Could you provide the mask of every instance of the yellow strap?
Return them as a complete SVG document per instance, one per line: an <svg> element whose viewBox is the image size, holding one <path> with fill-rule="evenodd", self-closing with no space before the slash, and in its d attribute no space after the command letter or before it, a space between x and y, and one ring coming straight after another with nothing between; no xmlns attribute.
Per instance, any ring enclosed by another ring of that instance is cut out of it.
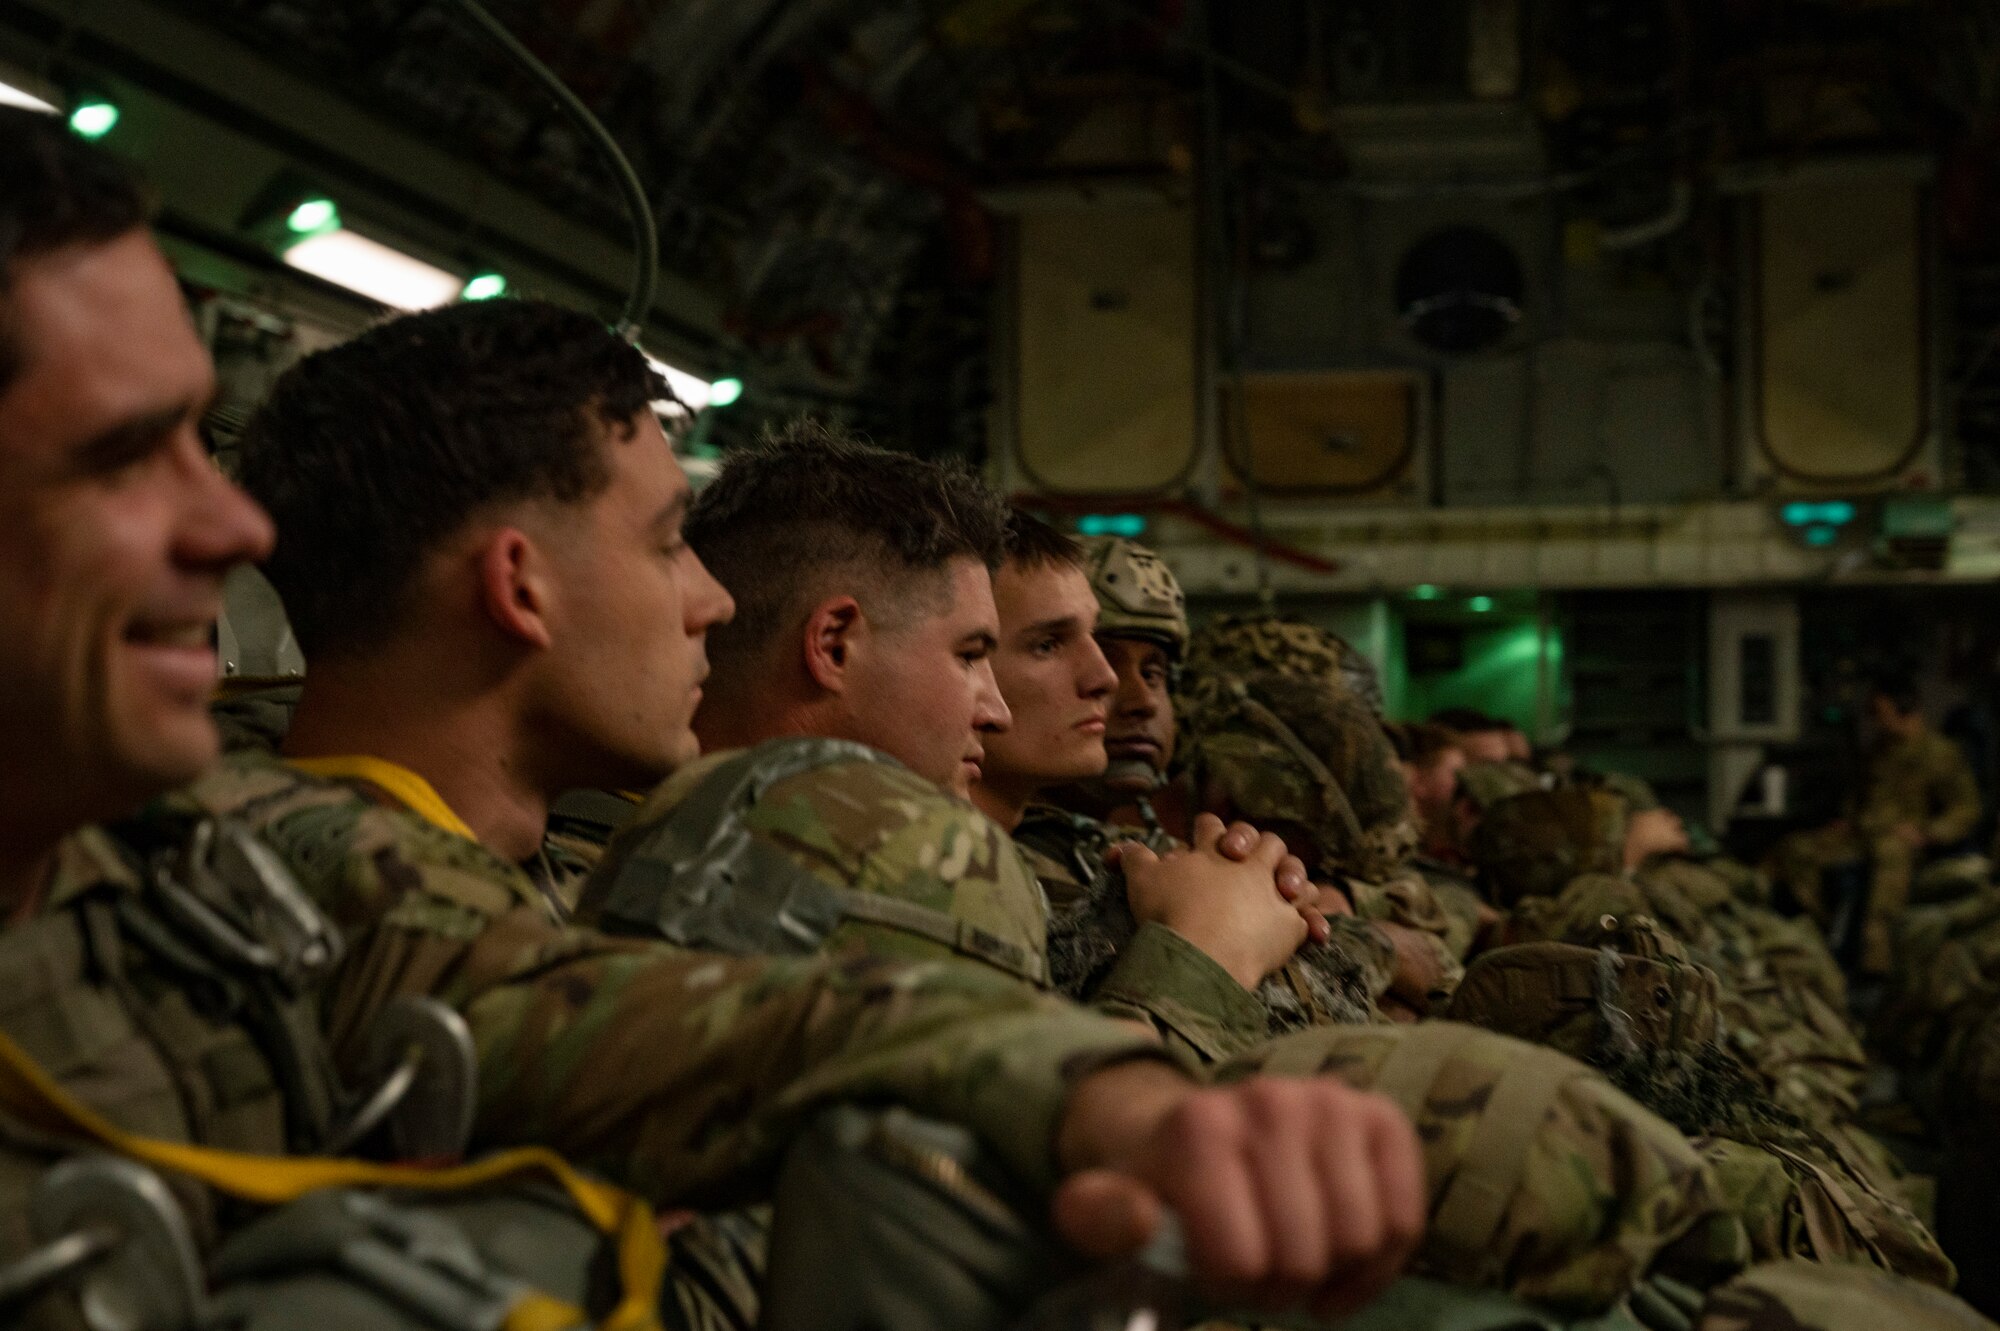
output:
<svg viewBox="0 0 2000 1331"><path fill-rule="evenodd" d="M287 759L290 765L309 774L339 780L361 780L377 787L393 797L407 809L440 829L471 840L479 839L422 776L401 765L369 755L339 755L333 756Z"/></svg>
<svg viewBox="0 0 2000 1331"><path fill-rule="evenodd" d="M0 1103L32 1126L59 1136L85 1139L111 1152L159 1169L185 1174L234 1197L275 1206L328 1187L377 1187L429 1192L468 1190L522 1174L538 1173L556 1180L595 1229L615 1238L622 1297L602 1326L603 1331L658 1331L658 1304L667 1258L651 1206L631 1194L580 1174L557 1154L537 1146L500 1152L469 1164L437 1169L330 1158L256 1156L126 1133L68 1094L4 1033L0 1033ZM588 1324L587 1315L545 1295L534 1294L510 1311L506 1331L545 1331Z"/></svg>

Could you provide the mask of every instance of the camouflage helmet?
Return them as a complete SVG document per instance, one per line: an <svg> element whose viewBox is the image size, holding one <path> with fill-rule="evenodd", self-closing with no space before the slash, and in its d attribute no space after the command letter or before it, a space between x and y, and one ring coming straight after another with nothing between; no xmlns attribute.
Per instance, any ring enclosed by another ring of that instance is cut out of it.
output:
<svg viewBox="0 0 2000 1331"><path fill-rule="evenodd" d="M1497 904L1510 907L1525 897L1558 895L1576 876L1593 871L1616 872L1622 869L1623 827L1620 802L1602 792L1568 789L1555 791L1534 790L1502 799L1489 807L1469 840L1468 853L1479 871L1482 891Z"/></svg>
<svg viewBox="0 0 2000 1331"><path fill-rule="evenodd" d="M1263 613L1220 615L1208 621L1190 640L1186 663L1190 673L1219 672L1242 674L1267 670L1328 680L1360 699L1373 715L1381 717L1385 710L1379 675L1373 662L1333 632L1299 620Z"/></svg>
<svg viewBox="0 0 2000 1331"><path fill-rule="evenodd" d="M1124 537L1102 535L1083 538L1084 566L1100 608L1097 632L1114 636L1140 637L1160 642L1178 659L1186 650L1189 634L1183 591L1171 570L1155 552Z"/></svg>
<svg viewBox="0 0 2000 1331"><path fill-rule="evenodd" d="M1522 764L1507 762L1472 762L1461 769L1458 778L1459 793L1483 810L1513 796L1541 789L1537 776Z"/></svg>
<svg viewBox="0 0 2000 1331"><path fill-rule="evenodd" d="M1653 787L1642 778L1627 773L1604 773L1598 780L1599 787L1623 798L1630 812L1636 813L1654 810L1663 807Z"/></svg>
<svg viewBox="0 0 2000 1331"><path fill-rule="evenodd" d="M1239 815L1253 822L1287 824L1288 840L1303 834L1308 844L1293 847L1316 871L1374 878L1391 870L1414 845L1407 790L1393 751L1377 720L1358 699L1325 676L1303 677L1267 669L1242 675L1207 672L1183 695L1181 715L1183 759L1201 782L1218 787Z"/></svg>

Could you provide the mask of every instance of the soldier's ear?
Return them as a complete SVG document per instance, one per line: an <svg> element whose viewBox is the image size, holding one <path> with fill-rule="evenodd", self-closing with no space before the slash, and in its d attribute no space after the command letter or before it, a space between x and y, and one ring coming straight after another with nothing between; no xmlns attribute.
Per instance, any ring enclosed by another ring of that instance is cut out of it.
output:
<svg viewBox="0 0 2000 1331"><path fill-rule="evenodd" d="M843 694L847 691L856 643L863 625L862 610L853 596L839 596L823 601L812 610L805 622L803 648L806 669L816 683L830 693Z"/></svg>
<svg viewBox="0 0 2000 1331"><path fill-rule="evenodd" d="M480 605L491 622L505 636L527 646L546 650L552 643L552 634L547 620L549 589L546 564L532 540L517 528L502 527L489 534L476 553Z"/></svg>

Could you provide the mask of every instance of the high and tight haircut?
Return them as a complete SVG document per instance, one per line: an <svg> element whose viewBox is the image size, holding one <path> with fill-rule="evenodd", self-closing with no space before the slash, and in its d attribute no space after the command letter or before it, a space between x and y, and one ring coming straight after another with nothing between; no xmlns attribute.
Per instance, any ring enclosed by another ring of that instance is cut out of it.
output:
<svg viewBox="0 0 2000 1331"><path fill-rule="evenodd" d="M599 493L611 482L609 439L621 439L667 390L640 353L592 316L546 302L505 299L457 305L393 319L339 346L309 356L287 371L247 425L242 444L241 483L272 514L279 536L265 569L284 604L306 658L352 657L394 637L423 561L488 505L540 500L577 505Z"/></svg>
<svg viewBox="0 0 2000 1331"><path fill-rule="evenodd" d="M1401 740L1397 746L1403 759L1422 769L1428 769L1443 759L1448 752L1456 747L1459 732L1439 724L1424 722L1412 722L1401 727Z"/></svg>
<svg viewBox="0 0 2000 1331"><path fill-rule="evenodd" d="M147 224L151 210L150 198L135 176L107 152L78 138L57 115L0 105L0 392L5 392L21 369L23 352L14 339L7 302L21 263L71 246L109 243Z"/></svg>
<svg viewBox="0 0 2000 1331"><path fill-rule="evenodd" d="M1469 707L1455 707L1440 710L1431 715L1429 723L1465 735L1504 732L1514 729L1511 723L1495 718Z"/></svg>
<svg viewBox="0 0 2000 1331"><path fill-rule="evenodd" d="M1084 551L1078 541L1032 513L1016 507L1009 510L1004 537L1004 560L1007 565L1026 571L1054 568L1084 569Z"/></svg>
<svg viewBox="0 0 2000 1331"><path fill-rule="evenodd" d="M875 447L825 424L801 418L771 432L760 444L732 452L715 479L699 493L684 527L687 542L737 603L734 619L708 631L714 685L747 675L746 667L764 657L826 595L852 593L879 624L913 612L924 602L920 580L943 574L954 559L974 559L992 571L1003 560L1008 510L1003 500L968 468Z"/></svg>
<svg viewBox="0 0 2000 1331"><path fill-rule="evenodd" d="M1869 681L1869 692L1871 696L1881 696L1891 704L1899 715L1907 717L1919 712L1921 705L1920 692L1912 675L1898 671L1885 671L1874 674Z"/></svg>

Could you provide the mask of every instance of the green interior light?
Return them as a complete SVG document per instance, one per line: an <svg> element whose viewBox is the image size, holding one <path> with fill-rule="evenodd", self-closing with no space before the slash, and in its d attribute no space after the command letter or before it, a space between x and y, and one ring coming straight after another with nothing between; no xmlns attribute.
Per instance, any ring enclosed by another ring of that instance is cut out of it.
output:
<svg viewBox="0 0 2000 1331"><path fill-rule="evenodd" d="M1087 536L1110 535L1136 539L1143 534L1147 526L1147 520L1143 515L1135 513L1087 514L1077 518L1077 528L1080 534Z"/></svg>
<svg viewBox="0 0 2000 1331"><path fill-rule="evenodd" d="M1435 585L1429 584L1420 584L1412 589L1409 594L1412 599L1422 601L1429 601L1438 599L1441 595L1441 589Z"/></svg>
<svg viewBox="0 0 2000 1331"><path fill-rule="evenodd" d="M507 279L500 273L488 271L477 274L468 280L462 289L461 298L466 301L480 301L496 298L506 294L508 287Z"/></svg>
<svg viewBox="0 0 2000 1331"><path fill-rule="evenodd" d="M737 377L725 377L715 381L710 385L709 407L720 408L729 406L741 398L744 388L743 382Z"/></svg>
<svg viewBox="0 0 2000 1331"><path fill-rule="evenodd" d="M1788 526L1803 528L1822 526L1836 528L1844 526L1853 521L1857 512L1856 505L1850 501L1842 500L1815 501L1796 500L1785 503L1780 510L1781 521Z"/></svg>
<svg viewBox="0 0 2000 1331"><path fill-rule="evenodd" d="M1491 611L1494 603L1491 597L1482 595L1470 598L1467 605L1473 612L1482 613Z"/></svg>
<svg viewBox="0 0 2000 1331"><path fill-rule="evenodd" d="M285 220L289 231L301 237L313 235L332 230L340 227L340 219L337 207L332 200L324 197L310 197L298 203Z"/></svg>
<svg viewBox="0 0 2000 1331"><path fill-rule="evenodd" d="M1802 534L1802 539L1808 547L1819 549L1832 545L1838 539L1838 532L1835 527L1824 524L1815 524L1806 528Z"/></svg>
<svg viewBox="0 0 2000 1331"><path fill-rule="evenodd" d="M68 122L72 131L83 138L91 140L99 139L110 132L120 119L120 111L113 103L99 99L83 101L72 111Z"/></svg>

